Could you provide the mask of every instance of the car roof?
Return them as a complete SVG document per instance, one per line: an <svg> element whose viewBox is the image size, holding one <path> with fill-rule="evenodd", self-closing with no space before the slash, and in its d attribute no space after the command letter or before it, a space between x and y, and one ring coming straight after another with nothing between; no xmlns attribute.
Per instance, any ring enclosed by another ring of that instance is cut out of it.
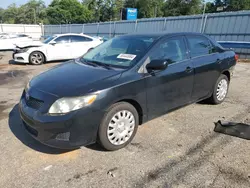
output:
<svg viewBox="0 0 250 188"><path fill-rule="evenodd" d="M173 36L184 35L197 35L204 36L204 34L192 32L181 32L169 33L163 32L159 32L157 33L148 33L144 34L146 33L139 34L141 33L134 34L130 34L122 35L122 37L146 37L159 38L169 36L169 37Z"/></svg>
<svg viewBox="0 0 250 188"><path fill-rule="evenodd" d="M96 39L88 35L86 35L82 33L78 34L79 33L66 33L64 34L58 34L52 35L56 37L63 36L67 36L71 35L72 37L72 35L77 36L82 36L94 39Z"/></svg>

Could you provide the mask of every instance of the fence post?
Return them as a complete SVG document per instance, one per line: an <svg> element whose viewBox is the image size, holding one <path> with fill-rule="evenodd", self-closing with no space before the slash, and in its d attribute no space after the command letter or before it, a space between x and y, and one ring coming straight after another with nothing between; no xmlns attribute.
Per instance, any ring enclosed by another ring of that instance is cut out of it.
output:
<svg viewBox="0 0 250 188"><path fill-rule="evenodd" d="M202 33L204 33L206 28L207 23L207 19L208 15L206 15L204 21L204 23Z"/></svg>
<svg viewBox="0 0 250 188"><path fill-rule="evenodd" d="M23 23L24 35L26 31L25 30L25 25Z"/></svg>
<svg viewBox="0 0 250 188"><path fill-rule="evenodd" d="M137 18L135 22L134 32L136 32L137 28Z"/></svg>
<svg viewBox="0 0 250 188"><path fill-rule="evenodd" d="M114 26L113 37L115 37L116 33L116 22L114 20Z"/></svg>
<svg viewBox="0 0 250 188"><path fill-rule="evenodd" d="M97 24L97 36L99 36L99 21Z"/></svg>
<svg viewBox="0 0 250 188"><path fill-rule="evenodd" d="M43 22L41 25L41 30L43 38L45 35L45 28Z"/></svg>
<svg viewBox="0 0 250 188"><path fill-rule="evenodd" d="M110 21L109 34L109 38L111 38L111 19Z"/></svg>
<svg viewBox="0 0 250 188"><path fill-rule="evenodd" d="M3 32L3 24L1 20L1 32Z"/></svg>
<svg viewBox="0 0 250 188"><path fill-rule="evenodd" d="M82 26L82 32L84 35L84 23Z"/></svg>
<svg viewBox="0 0 250 188"><path fill-rule="evenodd" d="M163 31L165 31L166 27L166 22L167 18L164 19Z"/></svg>

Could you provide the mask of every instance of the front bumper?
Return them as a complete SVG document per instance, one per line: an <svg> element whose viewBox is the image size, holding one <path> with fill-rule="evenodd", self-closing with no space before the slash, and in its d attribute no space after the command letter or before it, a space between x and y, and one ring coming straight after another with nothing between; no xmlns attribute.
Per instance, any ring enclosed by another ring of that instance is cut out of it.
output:
<svg viewBox="0 0 250 188"><path fill-rule="evenodd" d="M23 94L19 104L20 115L23 121L23 126L31 136L40 142L46 145L53 147L67 149L77 148L78 147L95 143L97 135L99 125L103 116L103 112L94 108L87 108L83 109L63 115L59 116L51 116L46 113L42 113L38 110L33 109L26 104L26 100Z"/></svg>
<svg viewBox="0 0 250 188"><path fill-rule="evenodd" d="M24 63L29 63L29 53L18 53L14 52L13 55L13 59L15 62Z"/></svg>

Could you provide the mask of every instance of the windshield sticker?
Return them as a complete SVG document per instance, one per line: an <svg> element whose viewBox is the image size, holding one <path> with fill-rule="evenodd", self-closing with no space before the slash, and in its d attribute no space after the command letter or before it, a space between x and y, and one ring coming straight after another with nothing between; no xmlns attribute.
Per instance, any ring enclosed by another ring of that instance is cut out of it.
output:
<svg viewBox="0 0 250 188"><path fill-rule="evenodd" d="M131 60L132 61L136 56L137 55L129 54L121 54L117 56L117 58L122 59Z"/></svg>

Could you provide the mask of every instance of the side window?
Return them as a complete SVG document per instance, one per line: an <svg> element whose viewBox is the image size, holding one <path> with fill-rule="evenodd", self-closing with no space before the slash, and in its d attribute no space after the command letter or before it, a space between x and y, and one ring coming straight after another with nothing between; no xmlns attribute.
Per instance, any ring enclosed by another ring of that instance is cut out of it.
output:
<svg viewBox="0 0 250 188"><path fill-rule="evenodd" d="M71 36L71 42L81 42L92 41L92 39L82 36L78 36L74 35L76 36Z"/></svg>
<svg viewBox="0 0 250 188"><path fill-rule="evenodd" d="M206 55L213 53L213 48L210 42L207 38L200 36L189 36L191 37L187 37L187 40L189 45L191 56L192 57L196 57Z"/></svg>
<svg viewBox="0 0 250 188"><path fill-rule="evenodd" d="M167 60L171 63L170 64L177 62L183 61L183 60L187 59L185 43L184 42L183 37L173 37L175 38L168 39L164 41L155 48L153 52L150 56L150 60Z"/></svg>
<svg viewBox="0 0 250 188"><path fill-rule="evenodd" d="M69 41L70 37L68 36L62 36L55 39L55 41L56 43L60 44L65 43L69 43Z"/></svg>

